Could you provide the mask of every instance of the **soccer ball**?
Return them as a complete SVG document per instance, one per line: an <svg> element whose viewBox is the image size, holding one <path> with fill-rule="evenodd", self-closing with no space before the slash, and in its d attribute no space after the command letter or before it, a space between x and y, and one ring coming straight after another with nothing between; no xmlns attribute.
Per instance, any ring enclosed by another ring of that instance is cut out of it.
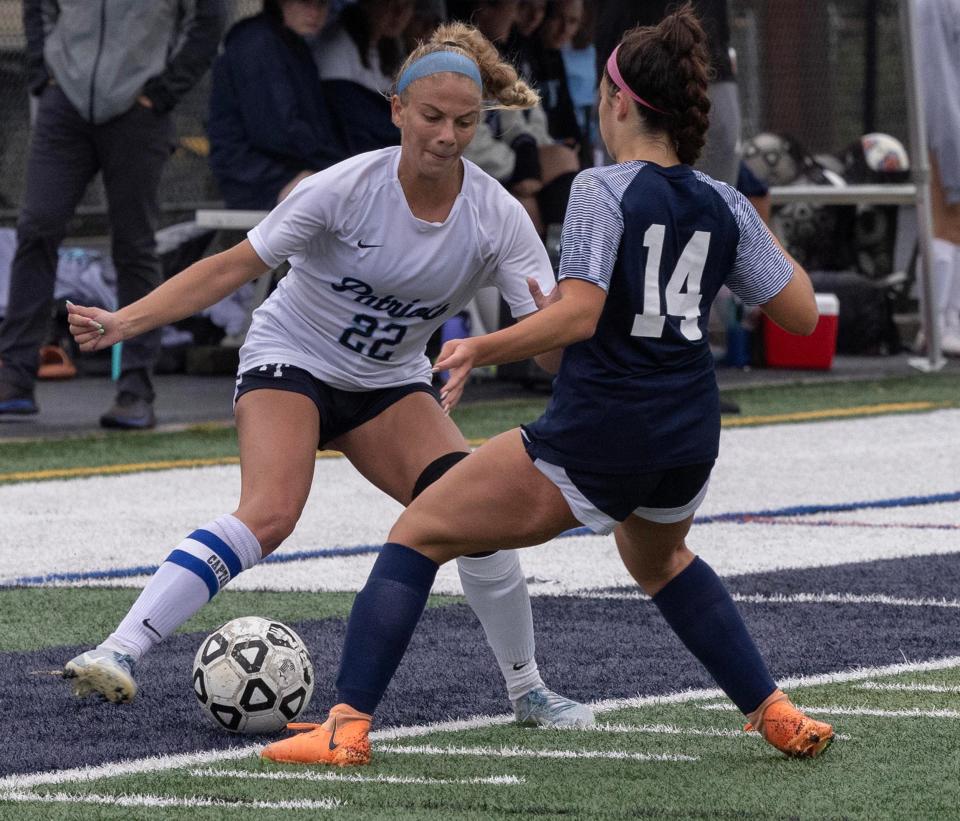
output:
<svg viewBox="0 0 960 821"><path fill-rule="evenodd" d="M773 186L787 185L795 181L802 170L801 164L798 158L799 149L790 139L784 136L768 132L762 132L744 142L742 153L743 160L757 177L768 185Z"/></svg>
<svg viewBox="0 0 960 821"><path fill-rule="evenodd" d="M313 665L304 643L293 630L280 622L258 617L242 617L224 624L204 640L195 657L192 678L193 690L205 713L221 728L238 733L268 733L282 729L287 722L295 720L309 703L314 687Z"/></svg>

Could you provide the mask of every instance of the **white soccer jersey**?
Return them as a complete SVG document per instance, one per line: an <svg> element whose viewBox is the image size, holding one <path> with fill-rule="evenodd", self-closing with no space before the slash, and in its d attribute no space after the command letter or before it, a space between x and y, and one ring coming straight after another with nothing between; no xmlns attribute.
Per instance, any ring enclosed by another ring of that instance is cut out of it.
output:
<svg viewBox="0 0 960 821"><path fill-rule="evenodd" d="M482 286L496 285L516 318L537 310L526 285L526 276L535 276L545 294L554 287L554 276L544 247L523 207L495 180L465 159L462 189L444 223L427 222L412 215L397 177L400 149L393 147L355 156L306 179L247 236L259 257L271 267L289 259L290 270L270 297L255 312L240 355L240 372L276 361L302 368L335 388L357 391L432 380L425 347L432 333L449 317L458 313Z"/></svg>

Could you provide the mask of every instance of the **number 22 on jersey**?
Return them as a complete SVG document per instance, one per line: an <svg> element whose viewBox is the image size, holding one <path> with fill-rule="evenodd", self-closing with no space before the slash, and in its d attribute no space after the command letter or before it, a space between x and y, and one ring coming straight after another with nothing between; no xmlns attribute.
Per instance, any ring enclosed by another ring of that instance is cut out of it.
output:
<svg viewBox="0 0 960 821"><path fill-rule="evenodd" d="M698 341L703 337L698 322L700 316L701 280L707 257L710 240L710 232L696 231L684 248L662 295L660 291L660 268L666 229L664 224L652 224L645 233L643 243L648 250L646 265L644 273L643 312L635 315L631 336L658 338L662 336L666 315L680 318L680 330L684 337L691 341ZM663 302L666 308L665 314L660 313Z"/></svg>

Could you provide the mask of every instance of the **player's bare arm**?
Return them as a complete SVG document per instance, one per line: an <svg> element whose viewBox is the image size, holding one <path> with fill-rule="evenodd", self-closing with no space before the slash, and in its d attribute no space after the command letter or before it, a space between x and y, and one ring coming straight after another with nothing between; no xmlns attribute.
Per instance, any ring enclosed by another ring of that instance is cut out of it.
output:
<svg viewBox="0 0 960 821"><path fill-rule="evenodd" d="M241 286L266 272L269 267L259 257L247 239L227 250L198 261L167 281L143 298L115 312L92 307L68 305L68 318L70 330L82 351L94 351L189 316L215 303Z"/></svg>
<svg viewBox="0 0 960 821"><path fill-rule="evenodd" d="M471 369L479 366L519 361L547 351L551 351L591 337L602 312L607 293L602 288L585 280L569 279L559 283L560 299L513 326L483 336L460 340L452 340L444 345L434 369L449 370L450 376L441 394L445 408L452 408L459 399Z"/></svg>

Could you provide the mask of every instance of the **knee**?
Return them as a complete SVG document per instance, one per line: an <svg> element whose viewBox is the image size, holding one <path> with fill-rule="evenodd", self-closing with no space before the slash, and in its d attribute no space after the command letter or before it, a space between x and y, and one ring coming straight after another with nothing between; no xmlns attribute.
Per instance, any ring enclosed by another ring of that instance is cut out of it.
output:
<svg viewBox="0 0 960 821"><path fill-rule="evenodd" d="M260 545L263 557L277 549L292 533L299 519L300 510L285 509L281 506L277 507L272 506L268 509L240 508L234 514L244 522L257 539Z"/></svg>
<svg viewBox="0 0 960 821"><path fill-rule="evenodd" d="M470 454L464 451L449 452L436 459L426 466L417 479L411 492L411 501L416 498L428 487L435 482L460 461Z"/></svg>

